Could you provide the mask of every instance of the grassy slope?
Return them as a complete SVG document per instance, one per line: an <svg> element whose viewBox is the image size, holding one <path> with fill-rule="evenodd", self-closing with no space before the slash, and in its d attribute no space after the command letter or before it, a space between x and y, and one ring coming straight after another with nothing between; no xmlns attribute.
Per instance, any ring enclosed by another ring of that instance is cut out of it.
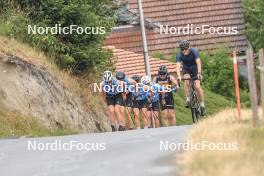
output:
<svg viewBox="0 0 264 176"><path fill-rule="evenodd" d="M11 112L7 110L1 109L0 110L0 137L8 137L29 136L33 137L48 136L57 136L62 135L73 134L77 133L75 131L59 128L52 128L52 129L45 126L36 118L22 115L15 112Z"/></svg>
<svg viewBox="0 0 264 176"><path fill-rule="evenodd" d="M242 110L243 120L242 124L238 124L235 119L236 110L229 109L203 121L193 128L188 138L195 142L208 141L211 143L238 143L238 150L221 151L217 150L190 151L185 151L179 159L178 157L178 163L184 172L183 175L189 176L190 175L202 176L209 175L220 176L227 175L225 176L232 175L241 176L248 175L261 176L264 172L264 154L263 150L264 146L264 130L263 117L261 114L262 120L261 126L258 128L254 128L251 122L251 110Z"/></svg>
<svg viewBox="0 0 264 176"><path fill-rule="evenodd" d="M218 95L207 90L205 90L205 95L206 113L207 115L211 115L218 112L222 109L232 106L232 102L228 100L224 97L220 95ZM184 93L182 88L175 96L176 110L176 116L178 125L188 124L192 124L192 121L190 109L188 109L184 107L185 103L185 98Z"/></svg>

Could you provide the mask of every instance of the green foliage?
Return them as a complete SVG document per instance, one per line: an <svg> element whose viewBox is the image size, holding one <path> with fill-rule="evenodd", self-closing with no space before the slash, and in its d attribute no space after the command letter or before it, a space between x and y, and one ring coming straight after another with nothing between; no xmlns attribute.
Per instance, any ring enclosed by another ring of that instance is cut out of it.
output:
<svg viewBox="0 0 264 176"><path fill-rule="evenodd" d="M253 47L256 51L257 49L264 48L264 1L262 0L243 0L244 10L245 17L246 21L246 33L248 38L253 46Z"/></svg>
<svg viewBox="0 0 264 176"><path fill-rule="evenodd" d="M179 52L180 52L179 48L178 48L173 51L171 56L170 59L171 62L176 62L176 57Z"/></svg>
<svg viewBox="0 0 264 176"><path fill-rule="evenodd" d="M160 60L165 60L166 59L164 54L159 52L154 52L152 55L152 57L162 59Z"/></svg>
<svg viewBox="0 0 264 176"><path fill-rule="evenodd" d="M113 17L116 6L111 0L104 0L97 2L90 0L73 0L69 1L61 0L43 0L39 1L33 0L12 0L3 3L0 10L1 19L4 29L0 30L0 34L9 36L30 44L34 47L38 48L45 52L48 56L52 56L56 58L55 62L62 68L66 68L75 73L84 73L97 71L111 64L110 59L112 56L110 52L101 50L101 46L105 36L105 34L79 34L75 33L71 34L28 34L28 25L40 27L53 27L57 24L59 24L63 27L69 27L70 25L74 25L85 28L86 27L100 28L103 27L104 32L109 32L111 28L115 23L114 17Z"/></svg>
<svg viewBox="0 0 264 176"><path fill-rule="evenodd" d="M212 115L224 109L224 108L231 107L233 103L225 97L216 94L206 89L205 88L205 93L206 115L208 116ZM177 125L181 125L192 124L192 120L191 113L190 109L186 108L185 107L185 100L186 100L183 89L182 89L178 91L178 92L175 96L176 111Z"/></svg>
<svg viewBox="0 0 264 176"><path fill-rule="evenodd" d="M214 53L210 55L206 55L205 53L201 53L201 57L203 66L203 82L204 86L213 92L214 92L221 95L229 97L233 97L234 95L235 85L233 77L234 77L233 67L233 63L228 53L229 53L227 49L219 49L214 52Z"/></svg>
<svg viewBox="0 0 264 176"><path fill-rule="evenodd" d="M203 83L205 87L214 92L225 96L232 97L233 95L234 89L235 83L234 85L233 72L233 63L228 54L228 51L224 49L219 49L221 50L217 50L211 55L210 56L203 53L202 52L201 56L203 67Z"/></svg>

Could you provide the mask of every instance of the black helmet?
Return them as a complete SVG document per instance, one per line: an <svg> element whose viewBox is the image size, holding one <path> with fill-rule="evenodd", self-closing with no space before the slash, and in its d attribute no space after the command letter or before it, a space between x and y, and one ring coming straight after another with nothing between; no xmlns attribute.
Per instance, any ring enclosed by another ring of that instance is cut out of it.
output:
<svg viewBox="0 0 264 176"><path fill-rule="evenodd" d="M184 49L189 47L190 46L190 42L187 40L181 40L179 46L181 49Z"/></svg>
<svg viewBox="0 0 264 176"><path fill-rule="evenodd" d="M116 79L119 80L123 81L125 78L125 73L120 71L116 72Z"/></svg>
<svg viewBox="0 0 264 176"><path fill-rule="evenodd" d="M140 82L141 78L139 75L135 75L131 77L133 78L132 79L136 81L138 84Z"/></svg>
<svg viewBox="0 0 264 176"><path fill-rule="evenodd" d="M159 67L158 74L161 75L166 75L168 71L166 66L164 65L163 65Z"/></svg>

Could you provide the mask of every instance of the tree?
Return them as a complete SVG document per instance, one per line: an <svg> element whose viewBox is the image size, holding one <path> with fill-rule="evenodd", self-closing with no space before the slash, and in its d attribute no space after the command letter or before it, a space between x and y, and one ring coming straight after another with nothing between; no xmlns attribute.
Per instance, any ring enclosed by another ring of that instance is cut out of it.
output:
<svg viewBox="0 0 264 176"><path fill-rule="evenodd" d="M248 38L252 45L255 50L262 48L264 48L264 1L262 0L243 0L244 10L245 17L246 23L246 33Z"/></svg>
<svg viewBox="0 0 264 176"><path fill-rule="evenodd" d="M56 58L56 63L63 68L69 68L75 73L84 73L88 71L93 72L110 64L111 53L102 50L101 48L105 35L115 25L114 13L117 6L113 2L112 0L101 0L100 2L89 0L20 0L11 0L3 3L1 13L12 11L13 13L6 18L11 24L11 28L9 35L39 48L47 54ZM91 27L94 32L91 34L80 34L76 33L70 34L47 34L43 35L37 34L28 34L28 25L40 27L53 27L58 24L62 27L68 27L71 25L75 25L82 28ZM103 29L106 33L102 34L99 34L99 29Z"/></svg>

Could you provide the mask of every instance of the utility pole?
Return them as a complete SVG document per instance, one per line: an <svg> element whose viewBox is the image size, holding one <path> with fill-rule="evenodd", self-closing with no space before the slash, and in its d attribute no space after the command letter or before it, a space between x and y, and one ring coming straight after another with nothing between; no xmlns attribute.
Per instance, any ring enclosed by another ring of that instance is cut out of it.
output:
<svg viewBox="0 0 264 176"><path fill-rule="evenodd" d="M251 108L252 108L253 122L254 126L259 126L258 108L257 90L256 85L255 65L254 62L253 57L253 53L252 49L248 49L247 52L247 63L248 73L248 77L250 92Z"/></svg>
<svg viewBox="0 0 264 176"><path fill-rule="evenodd" d="M264 69L264 53L263 49L260 49L259 52L260 70L260 74L261 84L261 95L262 111L262 115L264 118L264 70L261 70L261 68Z"/></svg>
<svg viewBox="0 0 264 176"><path fill-rule="evenodd" d="M147 42L145 27L144 13L143 10L142 4L142 0L137 0L138 4L138 7L140 19L141 33L142 41L144 56L145 67L146 75L148 75L151 80L151 73L149 61L148 49ZM152 123L154 128L155 128L155 121L153 115L153 111L151 114Z"/></svg>
<svg viewBox="0 0 264 176"><path fill-rule="evenodd" d="M142 0L137 0L138 4L138 7L140 19L141 33L142 41L144 56L145 67L146 75L148 75L151 79L151 73L149 61L148 49L147 42L146 34L145 29L145 23L143 9L142 4Z"/></svg>

